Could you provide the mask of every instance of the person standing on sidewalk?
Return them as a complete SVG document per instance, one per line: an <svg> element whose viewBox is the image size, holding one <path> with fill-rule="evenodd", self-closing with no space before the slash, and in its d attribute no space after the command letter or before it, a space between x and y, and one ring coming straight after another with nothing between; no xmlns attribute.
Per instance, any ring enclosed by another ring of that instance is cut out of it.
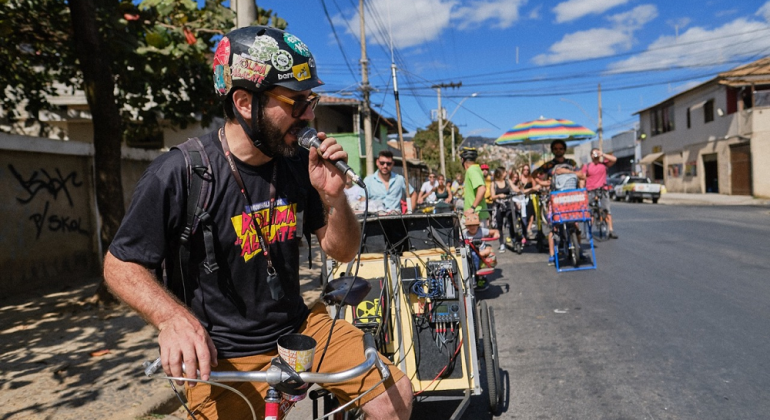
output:
<svg viewBox="0 0 770 420"><path fill-rule="evenodd" d="M462 164L466 172L464 184L464 211L467 215L470 212L478 214L482 226L486 227L490 216L485 198L486 190L487 192L484 176L481 169L477 163L478 153L475 148L464 147L461 151L460 155Z"/></svg>
<svg viewBox="0 0 770 420"><path fill-rule="evenodd" d="M597 148L591 149L591 157L592 161L582 167L581 170L586 176L586 188L589 194L589 202L593 202L600 189L605 187L607 175L607 169L615 164L618 159L614 156L605 154ZM618 238L614 231L609 197L606 194L601 196L600 203L601 207L607 210L607 223L609 230L609 238L616 239Z"/></svg>
<svg viewBox="0 0 770 420"><path fill-rule="evenodd" d="M381 202L385 210L395 212L402 213L401 200L406 199L411 201L411 207L414 211L417 195L411 187L407 185L403 176L397 173L392 173L394 164L393 153L388 150L381 150L378 155L376 162L378 170L364 179L365 184L368 190L370 200Z"/></svg>
<svg viewBox="0 0 770 420"><path fill-rule="evenodd" d="M347 160L347 154L334 139L318 132L321 145L308 151L298 147L298 132L313 119L318 97L311 90L322 85L313 57L306 45L295 36L275 28L252 26L234 30L222 37L214 54L214 87L223 103L227 117L224 126L199 138L210 161L211 199L195 233L184 238L189 167L181 151L174 149L160 156L148 167L137 185L132 202L104 260L104 280L113 292L159 330L158 340L163 370L168 376L194 378L209 379L211 370L265 371L277 353L277 338L290 333L301 333L313 337L323 347L332 321L322 303L308 309L299 290L299 246L304 232L314 232L323 251L338 261L349 261L356 255L360 228L343 191L345 177L332 165L333 160ZM409 419L413 395L410 380L384 358L395 376L356 402L370 419ZM187 404L199 418L218 419L246 418L249 408L238 396L207 384L186 385ZM362 332L348 323L339 321L330 341L329 356L320 371L338 371L360 364L364 358ZM379 373L373 372L330 390L342 400L348 402L379 382ZM268 384L245 382L231 385L244 394L258 411L264 405Z"/></svg>

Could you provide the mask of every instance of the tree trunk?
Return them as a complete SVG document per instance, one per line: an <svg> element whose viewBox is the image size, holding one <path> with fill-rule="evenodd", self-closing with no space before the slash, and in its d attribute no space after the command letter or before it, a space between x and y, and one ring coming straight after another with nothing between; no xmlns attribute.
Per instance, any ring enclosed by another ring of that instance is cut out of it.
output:
<svg viewBox="0 0 770 420"><path fill-rule="evenodd" d="M101 220L100 238L105 252L114 237L125 212L121 179L121 153L122 133L121 118L114 93L115 85L109 57L100 34L96 16L96 9L93 0L69 0L76 54L83 77L83 87L92 116L94 135L93 141L94 149L95 181L97 207ZM116 301L107 289L102 281L97 290L98 301L102 303L111 303Z"/></svg>

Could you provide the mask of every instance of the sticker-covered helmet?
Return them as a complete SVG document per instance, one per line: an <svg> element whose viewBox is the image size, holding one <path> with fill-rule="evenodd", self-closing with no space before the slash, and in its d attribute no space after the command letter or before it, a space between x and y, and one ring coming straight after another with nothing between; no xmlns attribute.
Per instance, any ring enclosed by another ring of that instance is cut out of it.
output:
<svg viewBox="0 0 770 420"><path fill-rule="evenodd" d="M236 88L242 88L257 93L279 86L296 91L310 90L324 84L317 76L316 63L308 47L297 37L280 29L262 26L249 26L231 31L220 40L214 56L213 67L215 91L219 97L224 98Z"/></svg>

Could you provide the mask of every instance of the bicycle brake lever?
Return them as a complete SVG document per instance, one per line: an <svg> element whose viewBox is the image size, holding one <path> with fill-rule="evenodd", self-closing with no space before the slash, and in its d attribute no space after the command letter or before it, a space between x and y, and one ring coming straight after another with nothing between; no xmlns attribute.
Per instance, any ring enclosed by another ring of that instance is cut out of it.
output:
<svg viewBox="0 0 770 420"><path fill-rule="evenodd" d="M153 361L154 362L145 361L142 366L143 366L145 375L147 376L151 376L157 372L160 369L161 365L161 359L160 357Z"/></svg>
<svg viewBox="0 0 770 420"><path fill-rule="evenodd" d="M373 336L368 332L366 332L363 337L365 352L371 351L375 353L375 364L380 372L383 379L388 379L390 376L390 371L380 358L378 354L375 346L375 342Z"/></svg>

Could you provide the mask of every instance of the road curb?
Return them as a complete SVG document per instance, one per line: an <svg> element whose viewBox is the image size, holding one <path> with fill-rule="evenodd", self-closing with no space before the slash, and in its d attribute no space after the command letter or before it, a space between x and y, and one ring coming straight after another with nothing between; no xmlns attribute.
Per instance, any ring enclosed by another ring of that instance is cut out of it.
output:
<svg viewBox="0 0 770 420"><path fill-rule="evenodd" d="M113 415L112 417L108 417L107 420L132 420L140 417L152 415L161 415L170 414L176 411L181 405L179 400L170 388L163 387L155 394L145 399L142 403L137 406L129 408ZM163 381L158 381L160 385Z"/></svg>

